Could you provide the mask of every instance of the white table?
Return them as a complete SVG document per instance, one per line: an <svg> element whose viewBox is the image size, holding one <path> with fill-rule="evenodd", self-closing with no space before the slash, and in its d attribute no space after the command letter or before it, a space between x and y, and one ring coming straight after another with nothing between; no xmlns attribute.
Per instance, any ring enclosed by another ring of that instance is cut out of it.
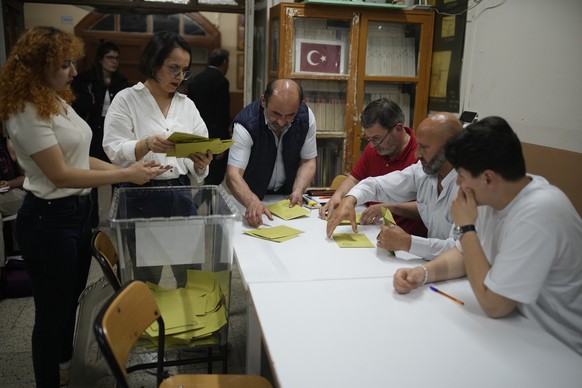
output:
<svg viewBox="0 0 582 388"><path fill-rule="evenodd" d="M393 291L391 278L369 278L320 281L263 283L250 283L249 288L277 385L285 388L333 387L448 387L452 388L533 387L547 388L578 387L582 384L582 358L530 321L516 314L508 318L494 319L487 317L478 306L467 280L453 281L436 285L442 290L465 302L462 306L432 291L427 287L407 295L400 295Z"/></svg>
<svg viewBox="0 0 582 388"><path fill-rule="evenodd" d="M376 247L376 238L380 230L380 225L358 225L358 232L366 235L375 246L371 248L340 248L336 242L326 236L326 222L318 217L318 210L313 209L308 216L286 221L275 216L273 221L265 219L265 224L272 226L284 225L305 231L296 238L280 243L255 238L244 234L244 230L252 229L240 222L235 225L234 238L233 243L236 257L245 285L257 282L297 281L381 277L392 276L396 269L405 266L417 266L422 260L403 251L396 251L396 257L389 254L386 250ZM333 233L353 233L350 225L339 225Z"/></svg>
<svg viewBox="0 0 582 388"><path fill-rule="evenodd" d="M273 221L263 217L264 223L269 226L285 225L305 231L296 238L280 243L264 240L246 235L242 232L251 228L242 222L235 223L233 244L236 262L239 268L243 284L247 290L249 284L268 282L280 282L383 277L392 276L397 268L418 265L422 260L405 252L397 251L395 256L390 255L387 251L381 248L340 248L333 239L328 239L326 235L326 222L318 217L318 209L312 209L308 216L286 221L275 216ZM246 371L250 374L260 374L261 356L261 338L257 318L251 303L248 308L246 359ZM358 225L358 233L364 233L375 246L376 238L380 230L380 224L375 225ZM339 225L333 233L353 233L350 225ZM263 201L268 204L274 203L284 198L283 196L269 196ZM233 199L243 214L246 210ZM365 208L361 205L356 211L360 212Z"/></svg>

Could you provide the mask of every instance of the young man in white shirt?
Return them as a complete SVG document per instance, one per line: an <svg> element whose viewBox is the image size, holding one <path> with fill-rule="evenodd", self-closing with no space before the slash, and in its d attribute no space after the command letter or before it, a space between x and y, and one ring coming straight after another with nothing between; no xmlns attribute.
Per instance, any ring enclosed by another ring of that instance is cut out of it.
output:
<svg viewBox="0 0 582 388"><path fill-rule="evenodd" d="M517 310L582 355L582 224L582 220L565 194L540 176L527 175L520 141L507 122L500 117L488 117L472 125L446 145L446 156L458 172L457 183L459 187L458 194L451 207L451 214L457 234L456 246L424 266L397 270L393 280L395 289L401 293L406 293L427 283L466 276L481 307L487 315L496 318L504 317Z"/></svg>

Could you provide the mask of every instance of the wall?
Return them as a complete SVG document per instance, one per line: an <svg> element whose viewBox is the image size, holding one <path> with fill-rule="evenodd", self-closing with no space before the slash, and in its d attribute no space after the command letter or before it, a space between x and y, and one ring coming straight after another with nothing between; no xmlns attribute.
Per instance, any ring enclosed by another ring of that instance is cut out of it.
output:
<svg viewBox="0 0 582 388"><path fill-rule="evenodd" d="M25 27L28 28L36 26L52 26L68 32L74 33L74 26L84 17L90 12L86 9L71 5L44 4L32 3L24 3L24 9ZM229 69L226 76L229 79L231 92L241 92L237 87L236 79L237 37L237 14L216 13L208 12L200 12L221 31L221 43L222 47L228 49L231 54Z"/></svg>
<svg viewBox="0 0 582 388"><path fill-rule="evenodd" d="M582 95L582 79L580 75L582 59L582 47L580 40L582 33L582 2L578 0L482 0L468 15L462 82L464 110L477 111L481 118L495 114L506 119L514 129L523 143L528 171L542 175L565 191L582 215L582 129L579 106Z"/></svg>
<svg viewBox="0 0 582 388"><path fill-rule="evenodd" d="M87 10L75 6L52 4L41 4L25 3L23 8L24 10L25 28L28 28L38 26L51 26L74 34L74 26L84 17L89 13Z"/></svg>

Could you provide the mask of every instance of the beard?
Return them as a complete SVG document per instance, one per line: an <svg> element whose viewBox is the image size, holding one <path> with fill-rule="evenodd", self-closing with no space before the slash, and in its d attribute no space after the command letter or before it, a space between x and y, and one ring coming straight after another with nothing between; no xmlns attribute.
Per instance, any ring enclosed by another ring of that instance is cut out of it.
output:
<svg viewBox="0 0 582 388"><path fill-rule="evenodd" d="M444 150L441 150L438 154L433 157L430 161L425 164L422 164L423 171L428 175L436 175L446 161Z"/></svg>

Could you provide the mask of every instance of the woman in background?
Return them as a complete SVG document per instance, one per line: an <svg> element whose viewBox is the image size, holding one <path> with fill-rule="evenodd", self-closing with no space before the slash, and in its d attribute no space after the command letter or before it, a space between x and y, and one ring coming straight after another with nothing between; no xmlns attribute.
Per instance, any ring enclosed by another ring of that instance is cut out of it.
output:
<svg viewBox="0 0 582 388"><path fill-rule="evenodd" d="M129 86L127 78L118 72L120 53L118 46L110 41L104 41L99 46L96 51L93 67L79 74L74 80L71 86L76 98L72 106L76 113L88 123L93 133L90 149L90 156L109 162L102 145L103 139L103 127L106 114L111 102L117 93ZM91 192L94 205L91 217L91 225L94 229L99 223L98 190L94 188Z"/></svg>
<svg viewBox="0 0 582 388"><path fill-rule="evenodd" d="M83 55L83 43L78 37L51 27L35 27L24 32L14 46L0 74L0 120L6 121L6 126L13 143L19 163L25 172L24 189L28 192L19 211L16 223L17 240L32 284L35 307L35 322L32 337L33 363L37 387L56 387L66 383L71 358L78 297L86 285L91 258L90 247L91 230L88 218L91 210L90 187L128 181L142 185L165 171L153 161L146 163L136 163L124 169L89 156L91 128L69 105L75 97L69 87L77 73L74 62Z"/></svg>

